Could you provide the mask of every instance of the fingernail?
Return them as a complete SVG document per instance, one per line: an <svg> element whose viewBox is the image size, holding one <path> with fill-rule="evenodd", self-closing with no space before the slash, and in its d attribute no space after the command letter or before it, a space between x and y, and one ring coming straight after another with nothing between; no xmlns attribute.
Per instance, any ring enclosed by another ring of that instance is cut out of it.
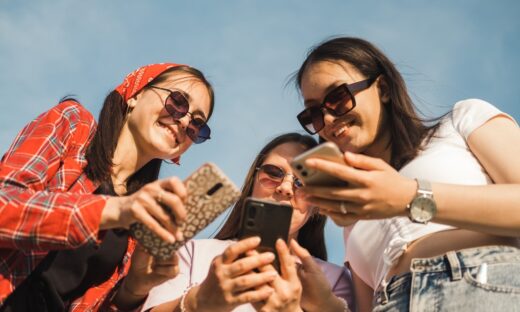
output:
<svg viewBox="0 0 520 312"><path fill-rule="evenodd" d="M176 236L177 240L178 241L182 241L184 240L184 236L182 232L183 231L178 231Z"/></svg>
<svg viewBox="0 0 520 312"><path fill-rule="evenodd" d="M172 244L176 242L176 238L172 235L170 233L168 241L171 245Z"/></svg>
<svg viewBox="0 0 520 312"><path fill-rule="evenodd" d="M309 159L305 161L306 165L313 166L316 164L316 161L311 159Z"/></svg>

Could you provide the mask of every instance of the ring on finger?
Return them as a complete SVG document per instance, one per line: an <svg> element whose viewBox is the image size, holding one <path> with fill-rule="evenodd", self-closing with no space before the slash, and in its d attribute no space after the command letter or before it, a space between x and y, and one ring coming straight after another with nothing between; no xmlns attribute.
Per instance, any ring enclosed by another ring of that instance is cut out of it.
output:
<svg viewBox="0 0 520 312"><path fill-rule="evenodd" d="M164 190L161 190L158 194L156 200L159 204L161 204L163 199Z"/></svg>
<svg viewBox="0 0 520 312"><path fill-rule="evenodd" d="M346 214L348 213L346 206L346 205L345 201L341 201L340 204L340 209L341 213Z"/></svg>

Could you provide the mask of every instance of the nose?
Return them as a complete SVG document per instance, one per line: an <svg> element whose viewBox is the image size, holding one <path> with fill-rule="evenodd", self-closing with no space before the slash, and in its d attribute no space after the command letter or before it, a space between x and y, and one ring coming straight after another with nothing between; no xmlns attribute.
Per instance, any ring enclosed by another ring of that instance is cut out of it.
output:
<svg viewBox="0 0 520 312"><path fill-rule="evenodd" d="M337 117L336 117L329 112L326 108L322 108L324 124L325 126L328 125L333 124L333 123Z"/></svg>
<svg viewBox="0 0 520 312"><path fill-rule="evenodd" d="M284 178L280 184L276 189L276 193L277 193L286 197L291 198L294 196L293 184L294 178L293 176L288 174Z"/></svg>
<svg viewBox="0 0 520 312"><path fill-rule="evenodd" d="M192 114L189 112L187 112L186 115L178 119L179 124L180 124L183 129L186 129L191 121L192 117Z"/></svg>

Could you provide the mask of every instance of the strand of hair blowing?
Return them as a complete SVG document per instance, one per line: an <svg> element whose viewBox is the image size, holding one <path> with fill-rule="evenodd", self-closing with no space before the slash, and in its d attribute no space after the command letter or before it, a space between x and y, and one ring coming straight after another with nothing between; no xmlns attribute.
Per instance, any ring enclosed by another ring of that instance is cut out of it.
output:
<svg viewBox="0 0 520 312"><path fill-rule="evenodd" d="M111 169L113 165L112 160L123 125L127 109L127 105L119 93L114 90L106 97L98 121L98 125L94 137L89 145L85 156L88 163L84 170L88 178L93 181L100 182L105 182L110 181L112 171Z"/></svg>

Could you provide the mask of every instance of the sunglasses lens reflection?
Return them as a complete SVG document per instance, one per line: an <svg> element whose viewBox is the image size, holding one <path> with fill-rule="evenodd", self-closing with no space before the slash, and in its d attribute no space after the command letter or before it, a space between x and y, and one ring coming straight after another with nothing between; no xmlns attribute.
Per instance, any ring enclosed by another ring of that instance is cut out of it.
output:
<svg viewBox="0 0 520 312"><path fill-rule="evenodd" d="M323 114L322 110L318 107L309 107L300 113L297 118L306 131L310 133L310 134L314 134L320 131L324 126Z"/></svg>
<svg viewBox="0 0 520 312"><path fill-rule="evenodd" d="M205 141L210 138L211 131L209 127L205 122L200 120L201 119L192 119L186 131L188 136L195 144L199 144L204 142Z"/></svg>
<svg viewBox="0 0 520 312"><path fill-rule="evenodd" d="M165 107L169 114L174 118L179 119L186 115L189 110L189 104L185 97L179 92L178 91L174 91L168 96L166 100Z"/></svg>

